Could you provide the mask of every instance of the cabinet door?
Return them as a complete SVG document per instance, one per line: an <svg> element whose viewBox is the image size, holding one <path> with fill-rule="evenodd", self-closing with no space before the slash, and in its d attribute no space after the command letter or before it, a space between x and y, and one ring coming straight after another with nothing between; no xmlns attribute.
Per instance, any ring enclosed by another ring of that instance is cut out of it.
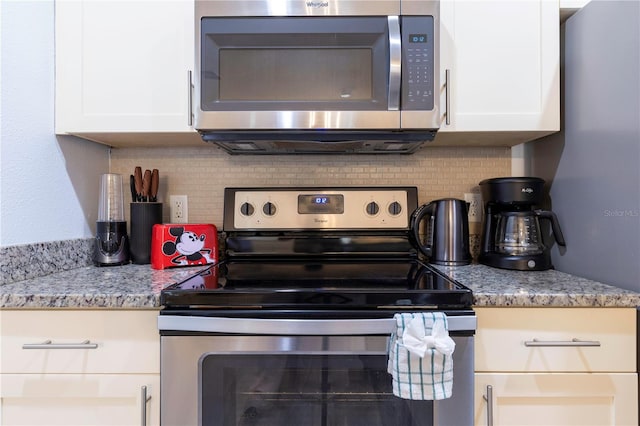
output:
<svg viewBox="0 0 640 426"><path fill-rule="evenodd" d="M604 426L609 425L630 426L639 424L637 407L638 397L637 375L632 373L612 374L579 374L475 374L475 425L526 426L560 426L583 425ZM488 416L487 411L488 404L492 405L492 416ZM491 397L486 401L488 386L491 386Z"/></svg>
<svg viewBox="0 0 640 426"><path fill-rule="evenodd" d="M531 0L508 1L442 0L441 5L441 82L445 84L447 69L449 73L449 113L450 125L443 121L440 132L447 132L544 131L548 133L559 130L559 80L560 76L559 55L559 6L557 1ZM446 89L442 98L443 112L446 107Z"/></svg>
<svg viewBox="0 0 640 426"><path fill-rule="evenodd" d="M3 374L0 378L2 386L0 390L0 423L4 426L20 425L75 426L106 426L159 425L159 375L59 375L55 374L43 375L27 374L23 375Z"/></svg>
<svg viewBox="0 0 640 426"><path fill-rule="evenodd" d="M56 1L56 133L109 132L191 132L189 121L190 86L187 73L194 68L194 1L170 0L154 2L97 0L99 1Z"/></svg>

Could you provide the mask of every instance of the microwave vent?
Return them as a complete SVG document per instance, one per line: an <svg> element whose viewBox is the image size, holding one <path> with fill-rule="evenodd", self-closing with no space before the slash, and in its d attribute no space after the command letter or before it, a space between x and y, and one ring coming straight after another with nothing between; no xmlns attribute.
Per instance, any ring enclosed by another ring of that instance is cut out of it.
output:
<svg viewBox="0 0 640 426"><path fill-rule="evenodd" d="M309 131L291 132L200 132L204 141L215 144L230 154L280 155L291 154L411 154L422 148L425 143L434 139L435 131L398 132L394 131L382 132L338 131L326 132Z"/></svg>

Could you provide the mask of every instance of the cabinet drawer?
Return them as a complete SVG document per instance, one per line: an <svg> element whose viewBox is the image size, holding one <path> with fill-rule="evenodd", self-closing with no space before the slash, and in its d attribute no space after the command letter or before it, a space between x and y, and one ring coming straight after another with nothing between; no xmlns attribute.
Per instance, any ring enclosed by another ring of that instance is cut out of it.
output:
<svg viewBox="0 0 640 426"><path fill-rule="evenodd" d="M636 372L636 310L632 308L477 308L478 326L475 350L475 370L481 372Z"/></svg>
<svg viewBox="0 0 640 426"><path fill-rule="evenodd" d="M0 373L159 373L159 334L157 328L157 311L99 310L0 310L0 329L2 333L0 344ZM42 344L49 340L50 344Z"/></svg>

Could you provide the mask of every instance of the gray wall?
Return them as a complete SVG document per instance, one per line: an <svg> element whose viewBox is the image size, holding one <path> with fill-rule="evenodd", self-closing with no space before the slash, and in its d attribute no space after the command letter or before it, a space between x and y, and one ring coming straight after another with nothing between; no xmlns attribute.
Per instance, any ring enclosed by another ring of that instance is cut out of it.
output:
<svg viewBox="0 0 640 426"><path fill-rule="evenodd" d="M563 132L532 143L532 173L550 181L550 205L558 215L567 243L566 251L554 248L552 255L556 269L640 292L640 3L636 1L604 1L594 0L566 21L563 30L564 43L563 56Z"/></svg>

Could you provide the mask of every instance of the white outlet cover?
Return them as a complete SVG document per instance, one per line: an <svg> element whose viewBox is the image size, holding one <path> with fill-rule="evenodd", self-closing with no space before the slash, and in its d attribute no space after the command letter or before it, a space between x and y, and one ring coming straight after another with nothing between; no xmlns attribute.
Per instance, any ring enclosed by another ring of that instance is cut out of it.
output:
<svg viewBox="0 0 640 426"><path fill-rule="evenodd" d="M188 197L185 195L170 195L169 199L170 209L170 223L188 223Z"/></svg>
<svg viewBox="0 0 640 426"><path fill-rule="evenodd" d="M464 196L465 201L469 204L468 212L469 222L481 222L483 212L482 211L482 198L480 193L465 193Z"/></svg>

